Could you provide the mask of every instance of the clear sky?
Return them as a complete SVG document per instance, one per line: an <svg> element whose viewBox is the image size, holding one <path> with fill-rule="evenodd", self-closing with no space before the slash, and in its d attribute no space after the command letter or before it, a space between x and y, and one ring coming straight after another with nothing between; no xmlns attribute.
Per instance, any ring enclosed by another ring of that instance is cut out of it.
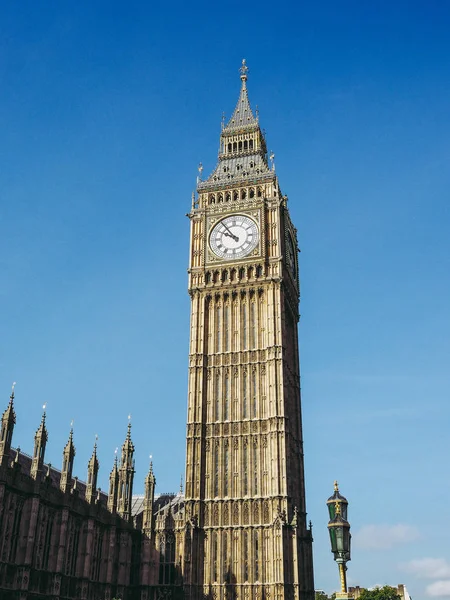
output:
<svg viewBox="0 0 450 600"><path fill-rule="evenodd" d="M326 504L336 477L349 501L354 546L348 581L364 586L405 582L413 598L450 598L450 552L448 548L450 342L450 211L450 4L444 1L164 3L136 2L41 2L3 2L0 8L0 339L0 394L6 407L12 381L16 381L17 424L13 442L30 454L43 403L48 402L48 460L58 467L72 418L75 422L75 473L84 479L96 432L99 436L100 484L106 490L115 450L123 441L130 412L136 449L136 492L141 491L152 453L159 492L176 491L184 468L189 312L187 277L190 199L200 160L209 174L216 162L222 111L230 116L238 96L240 61L245 57L250 68L248 85L251 103L258 106L282 188L299 231L302 295L300 332L308 512L314 526L316 587L331 591L338 586L338 574L329 549Z"/></svg>

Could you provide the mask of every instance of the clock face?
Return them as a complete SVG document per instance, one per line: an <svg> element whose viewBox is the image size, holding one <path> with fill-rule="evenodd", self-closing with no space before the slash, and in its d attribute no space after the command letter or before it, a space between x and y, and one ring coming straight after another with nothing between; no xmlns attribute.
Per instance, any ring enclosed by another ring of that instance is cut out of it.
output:
<svg viewBox="0 0 450 600"><path fill-rule="evenodd" d="M209 241L211 249L215 255L226 260L238 259L249 255L256 247L259 241L259 232L257 224L249 217L244 215L229 215L215 224L211 231Z"/></svg>
<svg viewBox="0 0 450 600"><path fill-rule="evenodd" d="M287 237L287 263L290 270L292 274L294 279L296 278L296 256L294 243L290 232Z"/></svg>

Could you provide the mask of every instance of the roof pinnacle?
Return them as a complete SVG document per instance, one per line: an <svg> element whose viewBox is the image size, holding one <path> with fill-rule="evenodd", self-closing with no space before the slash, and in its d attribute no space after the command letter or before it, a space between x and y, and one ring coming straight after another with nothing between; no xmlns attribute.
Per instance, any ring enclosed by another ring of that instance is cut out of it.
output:
<svg viewBox="0 0 450 600"><path fill-rule="evenodd" d="M244 58L242 61L242 65L240 68L240 78L243 83L243 86L245 86L245 82L247 81L248 75L247 77L248 69L248 68L246 64L246 60Z"/></svg>
<svg viewBox="0 0 450 600"><path fill-rule="evenodd" d="M13 424L15 424L15 420L14 401L14 388L16 384L15 381L12 386L12 389L8 405L2 416L2 420L12 421Z"/></svg>

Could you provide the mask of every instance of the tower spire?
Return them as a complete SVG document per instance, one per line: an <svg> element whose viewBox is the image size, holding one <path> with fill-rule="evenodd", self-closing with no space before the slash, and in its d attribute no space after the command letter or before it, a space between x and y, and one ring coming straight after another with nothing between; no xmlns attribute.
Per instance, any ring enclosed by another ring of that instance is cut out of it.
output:
<svg viewBox="0 0 450 600"><path fill-rule="evenodd" d="M14 392L16 383L14 382L12 386L12 389L8 405L3 414L1 419L0 436L0 466L2 467L8 464L13 432L16 421L16 417L14 409Z"/></svg>
<svg viewBox="0 0 450 600"><path fill-rule="evenodd" d="M91 503L95 498L95 493L97 485L97 481L99 468L99 462L97 456L97 445L98 435L95 436L95 441L92 455L89 461L88 466L87 484L86 491L86 498L87 502Z"/></svg>
<svg viewBox="0 0 450 600"><path fill-rule="evenodd" d="M120 515L125 519L130 520L131 518L132 493L134 474L134 445L131 439L131 414L128 417L128 425L126 438L122 447L121 460L118 476L119 480L117 510Z"/></svg>
<svg viewBox="0 0 450 600"><path fill-rule="evenodd" d="M146 477L145 482L144 509L143 507L143 526L146 533L149 538L153 527L153 508L155 487L156 483L156 479L153 472L153 466L152 457L150 454L150 460L149 471Z"/></svg>
<svg viewBox="0 0 450 600"><path fill-rule="evenodd" d="M70 487L72 476L74 458L76 453L75 447L73 441L73 421L72 421L68 440L66 445L63 451L63 461L61 473L60 488L63 492L67 492Z"/></svg>
<svg viewBox="0 0 450 600"><path fill-rule="evenodd" d="M247 78L248 68L246 64L246 60L244 58L242 61L242 64L239 70L240 70L240 78L243 83L242 84L244 87L246 84Z"/></svg>
<svg viewBox="0 0 450 600"><path fill-rule="evenodd" d="M113 468L110 474L110 484L108 497L108 501L107 505L110 512L115 513L117 508L118 483L119 481L118 464L118 460L117 456L118 448L116 448L115 453L115 457L114 461Z"/></svg>
<svg viewBox="0 0 450 600"><path fill-rule="evenodd" d="M41 471L44 460L46 444L48 440L48 434L46 426L46 402L43 406L43 412L40 424L36 432L35 437L34 449L30 474L32 478L37 479L40 471Z"/></svg>
<svg viewBox="0 0 450 600"><path fill-rule="evenodd" d="M265 137L259 125L258 117L253 112L250 104L247 89L248 67L244 58L240 70L241 86L237 103L231 117L226 124L222 121L220 140L219 161L213 173L206 179L199 177L197 181L197 190L200 196L203 191L211 191L237 184L253 184L272 182L275 173L269 170ZM200 198L199 207L205 198ZM208 198L215 203L215 198Z"/></svg>
<svg viewBox="0 0 450 600"><path fill-rule="evenodd" d="M245 59L243 59L240 69L241 88L239 97L234 111L227 125L223 129L224 132L228 130L251 126L256 125L257 120L253 114L250 104L247 91L248 68Z"/></svg>

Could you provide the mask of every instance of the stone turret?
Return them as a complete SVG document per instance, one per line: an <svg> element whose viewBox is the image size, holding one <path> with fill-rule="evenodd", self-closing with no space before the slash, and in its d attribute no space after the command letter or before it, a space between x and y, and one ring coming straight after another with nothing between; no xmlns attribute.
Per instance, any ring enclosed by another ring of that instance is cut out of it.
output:
<svg viewBox="0 0 450 600"><path fill-rule="evenodd" d="M13 432L16 421L16 417L14 409L14 390L15 384L13 384L11 393L8 405L2 416L0 434L0 466L3 467L8 465Z"/></svg>
<svg viewBox="0 0 450 600"><path fill-rule="evenodd" d="M30 474L33 479L38 479L39 474L41 471L44 460L46 444L48 440L48 434L45 422L46 422L46 404L44 404L42 417L40 425L35 435L34 448Z"/></svg>
<svg viewBox="0 0 450 600"><path fill-rule="evenodd" d="M63 454L63 461L61 473L60 488L63 492L70 491L74 459L76 452L75 447L73 441L73 427L71 426L69 437L68 441L64 449Z"/></svg>
<svg viewBox="0 0 450 600"><path fill-rule="evenodd" d="M119 471L119 484L117 509L119 514L126 520L131 520L132 495L134 474L134 452L135 448L131 439L131 422L129 419L127 434L125 441L122 447L121 460Z"/></svg>
<svg viewBox="0 0 450 600"><path fill-rule="evenodd" d="M145 480L145 491L143 507L143 528L145 533L149 536L151 536L151 532L153 528L153 508L156 479L153 472L153 464L151 460L150 464L149 471Z"/></svg>
<svg viewBox="0 0 450 600"><path fill-rule="evenodd" d="M114 462L113 468L110 474L110 484L109 488L108 501L107 505L110 512L115 513L117 509L118 487L119 480L118 463L117 454L116 454Z"/></svg>
<svg viewBox="0 0 450 600"><path fill-rule="evenodd" d="M86 493L86 501L91 503L95 500L96 494L97 481L99 468L99 462L97 456L97 443L95 443L92 455L89 461L88 466Z"/></svg>

